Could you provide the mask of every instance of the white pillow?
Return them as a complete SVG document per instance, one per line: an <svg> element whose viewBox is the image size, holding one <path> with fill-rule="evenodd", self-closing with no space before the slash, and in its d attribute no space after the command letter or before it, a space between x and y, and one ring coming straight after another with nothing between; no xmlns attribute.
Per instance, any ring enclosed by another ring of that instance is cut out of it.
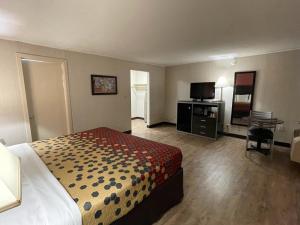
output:
<svg viewBox="0 0 300 225"><path fill-rule="evenodd" d="M21 184L20 163L20 159L9 151L4 145L0 143L0 212L4 211L13 207L20 205L21 201Z"/></svg>

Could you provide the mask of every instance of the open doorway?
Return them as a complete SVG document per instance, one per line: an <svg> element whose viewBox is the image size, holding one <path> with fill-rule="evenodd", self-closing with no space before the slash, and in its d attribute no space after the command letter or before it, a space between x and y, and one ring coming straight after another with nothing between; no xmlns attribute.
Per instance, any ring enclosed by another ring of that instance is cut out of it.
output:
<svg viewBox="0 0 300 225"><path fill-rule="evenodd" d="M69 97L68 83L65 60L31 55L19 54L17 56L21 87L22 96L24 111L24 115L26 123L27 141L35 141L68 134L72 132L72 126Z"/></svg>
<svg viewBox="0 0 300 225"><path fill-rule="evenodd" d="M139 128L143 129L147 127L148 124L149 126L150 114L150 106L149 102L150 97L149 88L150 87L149 82L149 72L143 71L131 70L130 73L131 95L131 112L132 126L132 130L134 131Z"/></svg>

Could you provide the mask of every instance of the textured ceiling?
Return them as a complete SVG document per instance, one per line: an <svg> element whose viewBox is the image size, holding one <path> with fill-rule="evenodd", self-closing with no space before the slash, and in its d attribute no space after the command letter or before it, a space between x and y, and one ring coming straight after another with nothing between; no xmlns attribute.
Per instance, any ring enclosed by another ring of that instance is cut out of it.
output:
<svg viewBox="0 0 300 225"><path fill-rule="evenodd" d="M300 48L300 0L253 0L249 1L237 0L96 0L0 0L0 38L14 40L46 46L72 50L140 62L161 65L173 65L218 59L253 55Z"/></svg>

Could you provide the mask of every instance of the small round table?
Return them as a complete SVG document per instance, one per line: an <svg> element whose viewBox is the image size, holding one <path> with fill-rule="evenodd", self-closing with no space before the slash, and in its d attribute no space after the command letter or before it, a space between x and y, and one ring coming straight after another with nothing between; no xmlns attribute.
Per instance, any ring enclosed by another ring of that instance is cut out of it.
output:
<svg viewBox="0 0 300 225"><path fill-rule="evenodd" d="M258 119L254 118L256 119L252 119L251 124L251 129L253 130L253 134L255 132L257 133L255 134L250 135L250 139L251 141L251 136L254 137L255 137L255 141L257 141L257 146L250 146L253 148L247 148L247 151L252 150L254 150L264 154L267 155L269 154L271 149L268 149L262 148L262 143L267 139L271 139L271 138L264 138L263 135L264 133L267 137L268 135L270 136L272 135L272 140L274 138L274 134L277 125L282 124L285 122L276 118L268 119ZM274 129L274 132L271 130Z"/></svg>

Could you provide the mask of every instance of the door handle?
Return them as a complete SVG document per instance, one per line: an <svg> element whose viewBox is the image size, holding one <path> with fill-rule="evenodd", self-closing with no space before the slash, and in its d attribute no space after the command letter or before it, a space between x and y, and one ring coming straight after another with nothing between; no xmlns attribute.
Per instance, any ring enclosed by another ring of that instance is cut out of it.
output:
<svg viewBox="0 0 300 225"><path fill-rule="evenodd" d="M32 115L28 117L30 118L28 119L33 120L34 118L34 116Z"/></svg>

